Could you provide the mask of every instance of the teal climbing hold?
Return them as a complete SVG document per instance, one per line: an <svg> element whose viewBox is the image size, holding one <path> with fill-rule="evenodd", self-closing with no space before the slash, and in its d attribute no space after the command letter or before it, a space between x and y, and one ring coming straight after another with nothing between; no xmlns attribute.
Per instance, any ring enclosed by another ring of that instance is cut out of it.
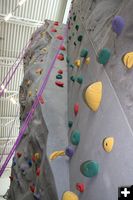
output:
<svg viewBox="0 0 133 200"><path fill-rule="evenodd" d="M88 49L84 48L83 48L80 53L80 57L86 58L88 55Z"/></svg>
<svg viewBox="0 0 133 200"><path fill-rule="evenodd" d="M68 127L71 128L73 124L73 121L68 121Z"/></svg>
<svg viewBox="0 0 133 200"><path fill-rule="evenodd" d="M70 78L71 81L75 82L76 78L72 75Z"/></svg>
<svg viewBox="0 0 133 200"><path fill-rule="evenodd" d="M74 131L73 131L71 135L70 140L73 145L78 145L80 141L80 132L76 130Z"/></svg>
<svg viewBox="0 0 133 200"><path fill-rule="evenodd" d="M69 63L70 63L70 57L68 56L66 56L66 62Z"/></svg>
<svg viewBox="0 0 133 200"><path fill-rule="evenodd" d="M85 162L81 164L80 169L81 173L86 177L93 177L97 175L99 171L99 165L96 161L88 160L89 161L85 161Z"/></svg>
<svg viewBox="0 0 133 200"><path fill-rule="evenodd" d="M59 75L56 75L56 79L62 79L63 78L61 74L57 74Z"/></svg>
<svg viewBox="0 0 133 200"><path fill-rule="evenodd" d="M83 38L83 36L81 35L78 36L78 41L81 42Z"/></svg>
<svg viewBox="0 0 133 200"><path fill-rule="evenodd" d="M101 64L106 65L110 58L111 54L110 50L106 48L104 48L99 52L98 57L98 62Z"/></svg>
<svg viewBox="0 0 133 200"><path fill-rule="evenodd" d="M75 28L78 32L79 29L79 27L78 23L75 27Z"/></svg>
<svg viewBox="0 0 133 200"><path fill-rule="evenodd" d="M70 64L69 67L71 67L73 70L74 66L75 65Z"/></svg>
<svg viewBox="0 0 133 200"><path fill-rule="evenodd" d="M76 21L76 14L73 18L73 21Z"/></svg>
<svg viewBox="0 0 133 200"><path fill-rule="evenodd" d="M83 82L83 77L82 76L78 76L77 78L77 82L80 84L84 83Z"/></svg>

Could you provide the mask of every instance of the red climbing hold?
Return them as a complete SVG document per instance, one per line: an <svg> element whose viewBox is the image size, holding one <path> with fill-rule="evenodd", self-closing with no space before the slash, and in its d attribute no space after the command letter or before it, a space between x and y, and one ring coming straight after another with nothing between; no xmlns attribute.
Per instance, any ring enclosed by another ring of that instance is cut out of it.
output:
<svg viewBox="0 0 133 200"><path fill-rule="evenodd" d="M62 40L65 38L61 35L59 35L58 34L57 39Z"/></svg>
<svg viewBox="0 0 133 200"><path fill-rule="evenodd" d="M74 107L74 111L75 115L77 115L79 111L79 104L77 103L75 103Z"/></svg>
<svg viewBox="0 0 133 200"><path fill-rule="evenodd" d="M60 46L60 50L61 50L65 51L66 49L64 45L62 45Z"/></svg>
<svg viewBox="0 0 133 200"><path fill-rule="evenodd" d="M55 29L51 29L51 32L57 32L57 30Z"/></svg>
<svg viewBox="0 0 133 200"><path fill-rule="evenodd" d="M63 74L63 70L58 70L58 74Z"/></svg>
<svg viewBox="0 0 133 200"><path fill-rule="evenodd" d="M57 21L53 23L55 24L53 25L58 26L59 24L59 22Z"/></svg>
<svg viewBox="0 0 133 200"><path fill-rule="evenodd" d="M76 185L76 189L80 192L84 192L85 188L85 187L84 183L77 183Z"/></svg>
<svg viewBox="0 0 133 200"><path fill-rule="evenodd" d="M33 194L35 191L35 186L34 185L30 185L30 189Z"/></svg>
<svg viewBox="0 0 133 200"><path fill-rule="evenodd" d="M63 59L64 61L64 56L62 54L58 54L57 57L57 59L62 61Z"/></svg>
<svg viewBox="0 0 133 200"><path fill-rule="evenodd" d="M56 81L55 84L60 87L64 87L64 83L60 81Z"/></svg>
<svg viewBox="0 0 133 200"><path fill-rule="evenodd" d="M17 156L19 159L22 155L22 153L17 152Z"/></svg>
<svg viewBox="0 0 133 200"><path fill-rule="evenodd" d="M35 156L33 154L32 159L32 161L35 162L36 160Z"/></svg>
<svg viewBox="0 0 133 200"><path fill-rule="evenodd" d="M36 175L39 176L40 174L40 168L38 167L36 171Z"/></svg>
<svg viewBox="0 0 133 200"><path fill-rule="evenodd" d="M42 104L46 103L45 102L42 96L39 96L38 98L40 103Z"/></svg>

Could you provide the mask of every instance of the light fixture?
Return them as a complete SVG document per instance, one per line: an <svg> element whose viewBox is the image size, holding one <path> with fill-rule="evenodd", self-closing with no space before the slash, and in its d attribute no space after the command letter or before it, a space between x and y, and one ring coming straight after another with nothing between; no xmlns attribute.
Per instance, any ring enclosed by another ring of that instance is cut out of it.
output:
<svg viewBox="0 0 133 200"><path fill-rule="evenodd" d="M6 16L5 16L4 20L7 21L12 17L12 13L10 13Z"/></svg>
<svg viewBox="0 0 133 200"><path fill-rule="evenodd" d="M27 0L20 0L18 4L20 6L22 6L25 2Z"/></svg>
<svg viewBox="0 0 133 200"><path fill-rule="evenodd" d="M11 96L10 100L14 105L17 104L16 100L12 97Z"/></svg>

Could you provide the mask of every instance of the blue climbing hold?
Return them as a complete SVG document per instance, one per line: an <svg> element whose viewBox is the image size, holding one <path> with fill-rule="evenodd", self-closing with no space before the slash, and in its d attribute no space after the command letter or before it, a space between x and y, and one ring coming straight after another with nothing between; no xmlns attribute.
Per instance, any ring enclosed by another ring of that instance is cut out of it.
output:
<svg viewBox="0 0 133 200"><path fill-rule="evenodd" d="M73 148L70 146L68 146L65 151L65 154L70 158L73 156L74 152L74 148Z"/></svg>
<svg viewBox="0 0 133 200"><path fill-rule="evenodd" d="M125 25L125 23L124 19L120 16L115 16L112 21L112 28L114 32L118 35L120 35Z"/></svg>

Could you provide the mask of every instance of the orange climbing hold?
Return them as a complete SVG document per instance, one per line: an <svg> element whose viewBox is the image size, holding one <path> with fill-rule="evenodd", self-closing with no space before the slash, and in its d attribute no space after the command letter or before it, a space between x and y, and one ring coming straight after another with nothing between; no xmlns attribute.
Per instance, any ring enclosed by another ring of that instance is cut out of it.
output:
<svg viewBox="0 0 133 200"><path fill-rule="evenodd" d="M56 81L55 84L60 87L64 87L64 83L60 81Z"/></svg>
<svg viewBox="0 0 133 200"><path fill-rule="evenodd" d="M58 34L57 39L62 40L65 38L61 35L59 35Z"/></svg>
<svg viewBox="0 0 133 200"><path fill-rule="evenodd" d="M79 104L77 103L75 103L74 107L74 111L75 115L77 115L79 111Z"/></svg>

